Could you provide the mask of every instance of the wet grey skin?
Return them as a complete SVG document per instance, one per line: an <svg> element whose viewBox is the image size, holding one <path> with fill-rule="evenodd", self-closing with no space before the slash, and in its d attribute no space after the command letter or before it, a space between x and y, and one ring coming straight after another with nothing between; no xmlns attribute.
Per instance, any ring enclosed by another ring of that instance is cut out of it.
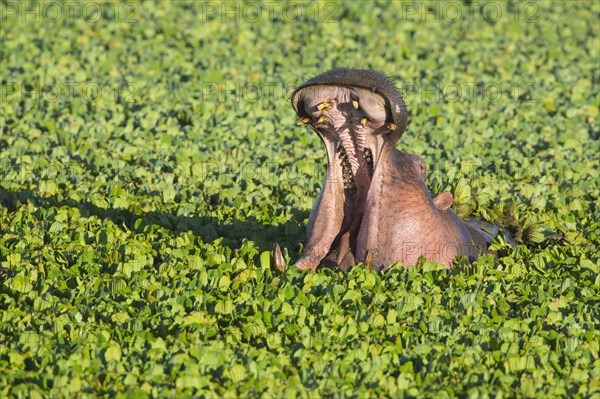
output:
<svg viewBox="0 0 600 399"><path fill-rule="evenodd" d="M295 265L299 268L316 270L319 266L338 264L344 271L362 261L369 267L379 270L399 261L406 267L416 264L421 255L427 259L450 267L456 257L463 255L472 260L487 249L486 241L477 228L468 226L459 219L451 209L452 197L451 193L443 193L433 198L425 185L426 170L425 163L420 157L402 152L394 147L407 126L407 111L403 100L391 81L376 71L340 68L328 71L307 81L293 92L291 100L298 117L297 124L310 126L320 137L326 148L328 161L325 183L309 215L307 245ZM275 251L275 259L283 259L279 251ZM278 265L276 260L276 267L283 269L286 265Z"/></svg>

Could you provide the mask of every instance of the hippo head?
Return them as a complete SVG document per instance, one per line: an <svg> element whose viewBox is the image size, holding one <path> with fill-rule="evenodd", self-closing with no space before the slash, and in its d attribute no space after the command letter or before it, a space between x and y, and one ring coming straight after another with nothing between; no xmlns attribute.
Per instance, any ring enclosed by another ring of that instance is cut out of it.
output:
<svg viewBox="0 0 600 399"><path fill-rule="evenodd" d="M458 256L464 255L473 260L488 247L485 241L476 230L464 224L452 211L453 196L448 191L432 198L426 184L426 164L418 155L403 153L395 148L395 144L404 132L407 124L406 106L392 83L383 75L374 71L341 68L328 71L309 80L294 91L291 99L300 125L308 124L320 137L327 150L328 163L325 183L311 211L308 223L308 242L296 264L299 269L315 269L321 265L336 264L345 270L360 262L373 269L379 270L399 261L405 266L416 264L421 257L450 267ZM280 250L276 246L275 263L281 271L284 263Z"/></svg>
<svg viewBox="0 0 600 399"><path fill-rule="evenodd" d="M352 231L352 226L359 226L375 170L378 164L394 146L405 130L407 123L407 112L405 103L392 82L378 71L338 68L326 72L309 80L296 89L291 96L292 104L298 116L298 125L307 124L319 135L327 150L328 160L328 173L324 188L314 207L309 220L309 247L297 266L316 268L316 264L335 247L344 247L344 234L349 232L351 242L358 232ZM327 225L319 226L318 220L325 220ZM318 216L320 212L328 216ZM339 252L343 257L343 248Z"/></svg>

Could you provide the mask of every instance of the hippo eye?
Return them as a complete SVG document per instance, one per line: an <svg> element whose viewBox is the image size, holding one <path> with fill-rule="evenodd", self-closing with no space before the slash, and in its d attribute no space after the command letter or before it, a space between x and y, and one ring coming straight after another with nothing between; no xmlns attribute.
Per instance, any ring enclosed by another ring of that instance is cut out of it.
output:
<svg viewBox="0 0 600 399"><path fill-rule="evenodd" d="M425 163L421 160L419 160L418 163L418 167L419 167L421 172L425 175L426 169Z"/></svg>
<svg viewBox="0 0 600 399"><path fill-rule="evenodd" d="M426 175L426 165L423 159L413 154L412 157L414 163L419 174L421 174L424 179Z"/></svg>

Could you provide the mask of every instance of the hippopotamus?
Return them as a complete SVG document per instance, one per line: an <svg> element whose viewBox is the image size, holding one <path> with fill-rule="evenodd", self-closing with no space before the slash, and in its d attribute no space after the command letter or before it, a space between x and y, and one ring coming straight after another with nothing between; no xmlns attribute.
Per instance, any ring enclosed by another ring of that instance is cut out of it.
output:
<svg viewBox="0 0 600 399"><path fill-rule="evenodd" d="M416 264L420 257L450 267L458 256L464 256L472 261L487 250L487 240L478 229L461 221L451 208L453 202L452 193L446 192L433 197L426 186L426 168L424 160L417 155L405 153L395 148L407 125L407 107L392 82L381 73L371 70L336 68L306 81L292 93L291 100L298 117L297 125L308 125L318 134L325 146L328 160L325 183L309 215L307 245L295 264L298 268L316 270L321 264L334 263L346 270L361 261L369 268L380 270L400 261L404 267ZM276 267L283 268L281 252L276 244L274 251Z"/></svg>

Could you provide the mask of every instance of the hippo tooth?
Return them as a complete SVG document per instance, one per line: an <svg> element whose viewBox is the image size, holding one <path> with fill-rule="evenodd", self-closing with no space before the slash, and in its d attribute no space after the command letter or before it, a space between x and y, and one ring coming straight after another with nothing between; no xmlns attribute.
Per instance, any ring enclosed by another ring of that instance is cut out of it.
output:
<svg viewBox="0 0 600 399"><path fill-rule="evenodd" d="M310 120L310 118L306 117L301 118L297 119L296 124L297 126L303 125L309 122Z"/></svg>
<svg viewBox="0 0 600 399"><path fill-rule="evenodd" d="M333 103L330 101L325 101L317 105L317 110L320 111L321 111L333 108Z"/></svg>
<svg viewBox="0 0 600 399"><path fill-rule="evenodd" d="M373 256L373 252L369 250L367 250L366 258L364 263L367 268L367 269L371 269L372 265Z"/></svg>
<svg viewBox="0 0 600 399"><path fill-rule="evenodd" d="M372 151L368 148L364 148L363 152L365 161L367 165L369 175L372 179L374 168Z"/></svg>
<svg viewBox="0 0 600 399"><path fill-rule="evenodd" d="M286 264L285 259L282 254L281 249L278 243L277 242L273 244L272 256L273 260L274 267L281 272L284 272L286 268Z"/></svg>
<svg viewBox="0 0 600 399"><path fill-rule="evenodd" d="M317 121L316 125L319 125L323 123L328 119L327 115L321 115Z"/></svg>
<svg viewBox="0 0 600 399"><path fill-rule="evenodd" d="M395 123L389 122L391 123L387 123L386 126L390 131L395 131L397 127Z"/></svg>
<svg viewBox="0 0 600 399"><path fill-rule="evenodd" d="M368 121L369 120L365 117L364 116L361 120L361 124L364 128L367 125Z"/></svg>
<svg viewBox="0 0 600 399"><path fill-rule="evenodd" d="M359 108L359 104L357 100L352 100L352 104L355 109L358 110Z"/></svg>

